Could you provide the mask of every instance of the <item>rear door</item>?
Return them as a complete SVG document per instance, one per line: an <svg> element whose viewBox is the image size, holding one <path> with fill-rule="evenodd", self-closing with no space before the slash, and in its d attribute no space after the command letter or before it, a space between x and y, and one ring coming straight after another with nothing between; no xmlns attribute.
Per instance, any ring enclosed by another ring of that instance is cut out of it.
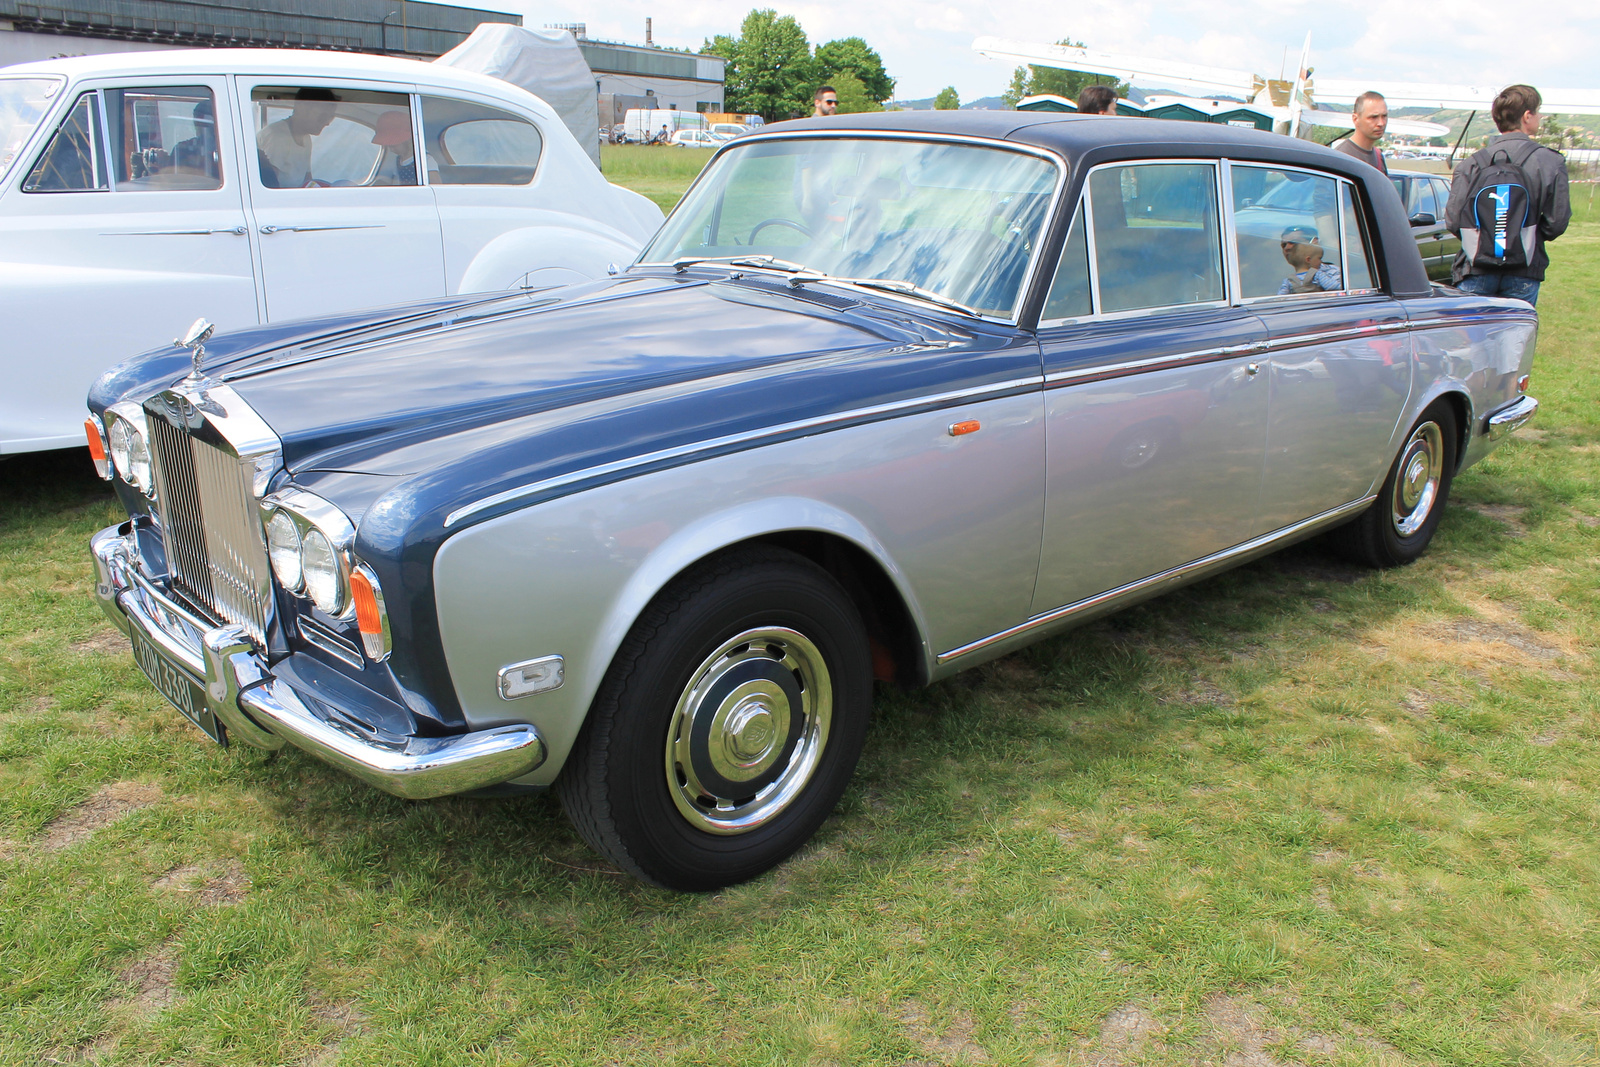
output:
<svg viewBox="0 0 1600 1067"><path fill-rule="evenodd" d="M314 82L241 77L234 80L236 98L242 117L252 227L258 242L266 319L278 321L442 296L446 293L438 211L415 163L416 119L410 86L334 81Z"/></svg>
<svg viewBox="0 0 1600 1067"><path fill-rule="evenodd" d="M1038 326L1046 379L1047 476L1044 541L1033 612L1044 615L1229 548L1254 533L1266 435L1268 389L1258 370L1265 356L1265 331L1255 315L1227 303L1216 162L1176 162L1098 167L1090 175Z"/></svg>

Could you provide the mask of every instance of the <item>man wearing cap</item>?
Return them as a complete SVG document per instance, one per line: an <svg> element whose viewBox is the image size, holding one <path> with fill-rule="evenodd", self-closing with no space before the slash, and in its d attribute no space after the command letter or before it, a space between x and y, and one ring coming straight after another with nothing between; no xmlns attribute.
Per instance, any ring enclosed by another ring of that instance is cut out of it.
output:
<svg viewBox="0 0 1600 1067"><path fill-rule="evenodd" d="M385 111L377 117L372 143L383 148L384 152L372 184L385 186L414 185L418 183L410 110L394 109Z"/></svg>

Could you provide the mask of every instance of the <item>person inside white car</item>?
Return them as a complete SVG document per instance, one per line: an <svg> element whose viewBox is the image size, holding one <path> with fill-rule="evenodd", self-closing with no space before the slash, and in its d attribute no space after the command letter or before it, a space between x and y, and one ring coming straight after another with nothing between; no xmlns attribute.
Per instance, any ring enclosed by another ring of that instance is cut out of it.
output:
<svg viewBox="0 0 1600 1067"><path fill-rule="evenodd" d="M371 185L417 185L416 158L410 112L405 110L391 110L381 113L377 118L372 143L381 146L384 151L373 178Z"/></svg>
<svg viewBox="0 0 1600 1067"><path fill-rule="evenodd" d="M311 171L311 157L314 138L325 130L335 117L338 97L329 89L317 87L303 87L296 94L292 114L264 127L257 134L257 142L262 184L271 188L301 188L315 183Z"/></svg>

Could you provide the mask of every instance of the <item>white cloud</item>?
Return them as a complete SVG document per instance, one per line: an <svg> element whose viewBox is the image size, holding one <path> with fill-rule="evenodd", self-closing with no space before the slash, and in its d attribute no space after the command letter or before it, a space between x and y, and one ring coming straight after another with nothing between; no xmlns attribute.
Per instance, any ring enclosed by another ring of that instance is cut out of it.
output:
<svg viewBox="0 0 1600 1067"><path fill-rule="evenodd" d="M1277 77L1280 65L1292 72L1308 29L1312 34L1312 63L1324 77L1504 84L1513 81L1569 88L1600 88L1600 67L1592 58L1600 44L1600 7L1591 0L1548 0L1511 11L1503 0L1456 0L1451 5L1370 1L1363 5L1331 5L1304 0L1140 0L1067 9L1057 0L988 0L960 5L892 0L857 4L785 3L780 0L686 0L668 8L646 0L612 0L601 9L567 0L479 0L482 5L521 13L527 25L586 21L591 37L642 43L645 17L654 16L654 41L665 46L696 48L717 33L734 34L750 9L768 6L797 19L813 43L859 35L880 52L903 97L929 97L945 85L954 85L964 100L1001 93L1009 81L1010 67L971 52L972 37L989 34L1047 43L1067 36L1099 49L1234 68Z"/></svg>

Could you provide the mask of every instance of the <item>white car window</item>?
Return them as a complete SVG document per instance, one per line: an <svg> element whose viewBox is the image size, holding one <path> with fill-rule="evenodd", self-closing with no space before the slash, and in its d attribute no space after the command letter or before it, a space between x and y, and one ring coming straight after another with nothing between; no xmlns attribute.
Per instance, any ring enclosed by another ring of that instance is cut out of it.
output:
<svg viewBox="0 0 1600 1067"><path fill-rule="evenodd" d="M183 189L218 189L223 183L217 138L214 97L204 85L107 90L105 94L107 120L110 130L113 178L117 191L136 191Z"/></svg>
<svg viewBox="0 0 1600 1067"><path fill-rule="evenodd" d="M104 191L109 187L101 134L97 93L91 91L81 95L58 128L23 184L23 191L30 193L50 193Z"/></svg>
<svg viewBox="0 0 1600 1067"><path fill-rule="evenodd" d="M250 92L260 185L269 188L309 188L418 184L409 101L407 94L311 86L257 86Z"/></svg>
<svg viewBox="0 0 1600 1067"><path fill-rule="evenodd" d="M429 183L447 185L525 185L532 181L542 153L542 136L536 125L509 112L465 101L429 96L423 98L424 137L428 150Z"/></svg>

